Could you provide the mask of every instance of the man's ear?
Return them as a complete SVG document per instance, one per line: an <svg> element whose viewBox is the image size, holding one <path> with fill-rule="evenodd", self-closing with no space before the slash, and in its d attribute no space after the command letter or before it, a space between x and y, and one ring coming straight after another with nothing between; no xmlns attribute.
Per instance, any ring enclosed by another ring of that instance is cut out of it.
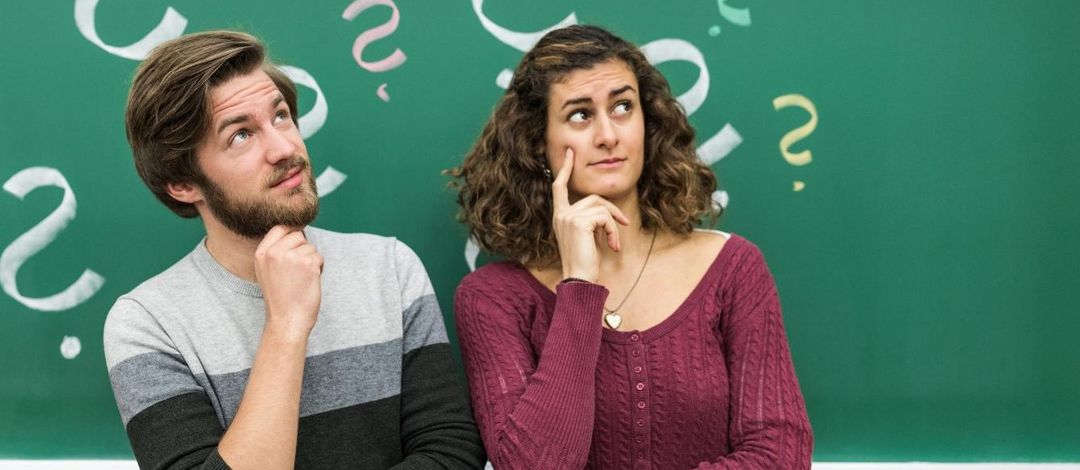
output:
<svg viewBox="0 0 1080 470"><path fill-rule="evenodd" d="M171 197L181 202L193 204L197 202L203 201L203 196L200 189L195 185L191 183L168 183L166 186L167 191Z"/></svg>

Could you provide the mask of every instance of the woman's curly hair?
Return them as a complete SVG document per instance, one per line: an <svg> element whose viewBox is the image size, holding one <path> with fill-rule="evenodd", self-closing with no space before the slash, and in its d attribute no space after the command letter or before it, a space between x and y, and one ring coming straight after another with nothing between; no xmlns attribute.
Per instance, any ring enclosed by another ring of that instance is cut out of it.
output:
<svg viewBox="0 0 1080 470"><path fill-rule="evenodd" d="M520 60L510 84L476 142L460 166L447 171L454 178L450 185L458 190L459 220L468 225L470 234L483 249L529 266L548 266L558 262L557 244L552 227L552 204L551 181L546 173L545 137L550 86L573 71L587 69L610 60L619 60L627 64L637 78L645 125L643 170L637 186L643 228L686 234L704 220L714 223L721 209L712 203L711 196L716 187L716 179L711 169L696 157L695 134L682 108L673 96L666 80L636 46L597 26L575 25L549 32Z"/></svg>

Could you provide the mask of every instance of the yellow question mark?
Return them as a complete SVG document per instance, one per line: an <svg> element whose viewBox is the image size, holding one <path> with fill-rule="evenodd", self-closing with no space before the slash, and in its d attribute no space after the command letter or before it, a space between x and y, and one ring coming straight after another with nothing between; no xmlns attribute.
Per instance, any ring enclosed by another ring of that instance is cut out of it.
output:
<svg viewBox="0 0 1080 470"><path fill-rule="evenodd" d="M810 115L810 120L805 124L789 132L782 137L779 143L779 149L784 159L791 165L800 166L808 164L812 161L812 153L809 149L794 154L789 150L792 145L811 134L817 127L818 117L815 105L803 95L797 94L790 94L777 97L773 101L774 109L778 111L786 107L797 106L807 111ZM801 181L794 181L794 191L800 191L805 187L805 183Z"/></svg>

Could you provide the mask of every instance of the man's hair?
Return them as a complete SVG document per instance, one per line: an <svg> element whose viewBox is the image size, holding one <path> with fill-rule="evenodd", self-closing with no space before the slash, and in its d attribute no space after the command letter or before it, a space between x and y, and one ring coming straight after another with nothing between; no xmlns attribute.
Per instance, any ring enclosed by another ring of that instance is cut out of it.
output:
<svg viewBox="0 0 1080 470"><path fill-rule="evenodd" d="M638 79L645 129L643 170L637 185L643 228L686 234L705 219L714 222L720 210L712 205L711 196L716 187L716 179L711 169L696 157L695 134L682 108L673 96L666 80L636 46L597 26L575 25L549 32L522 58L505 93L497 104L478 140L467 154L461 166L447 171L454 179L450 185L458 189L459 220L467 224L470 234L483 249L527 265L549 265L558 261L557 243L551 226L553 216L551 182L543 170L548 166L544 150L550 87L573 71L587 69L612 60L624 62Z"/></svg>
<svg viewBox="0 0 1080 470"><path fill-rule="evenodd" d="M295 123L297 114L297 93L294 83L267 60L264 46L254 37L245 33L229 31L212 31L187 35L164 43L154 49L136 70L129 96L125 116L127 137L132 150L136 170L146 185L163 204L182 217L190 218L198 215L193 205L176 200L166 191L169 183L188 183L204 186L207 180L197 161L196 148L208 133L212 118L211 93L214 87L236 77L261 69L268 74L284 97Z"/></svg>

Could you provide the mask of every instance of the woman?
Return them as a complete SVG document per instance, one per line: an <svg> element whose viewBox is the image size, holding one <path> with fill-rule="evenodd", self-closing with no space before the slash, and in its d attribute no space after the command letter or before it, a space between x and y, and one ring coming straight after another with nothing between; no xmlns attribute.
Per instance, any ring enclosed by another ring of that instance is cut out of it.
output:
<svg viewBox="0 0 1080 470"><path fill-rule="evenodd" d="M497 469L809 469L812 438L803 400L794 374L773 279L757 247L739 236L693 229L701 220L716 218L710 197L717 183L710 169L695 158L694 133L663 77L633 45L595 26L573 26L550 32L522 59L506 92L462 166L453 170L464 220L480 246L511 261L488 264L464 278L454 300L457 324L476 417L490 458Z"/></svg>

